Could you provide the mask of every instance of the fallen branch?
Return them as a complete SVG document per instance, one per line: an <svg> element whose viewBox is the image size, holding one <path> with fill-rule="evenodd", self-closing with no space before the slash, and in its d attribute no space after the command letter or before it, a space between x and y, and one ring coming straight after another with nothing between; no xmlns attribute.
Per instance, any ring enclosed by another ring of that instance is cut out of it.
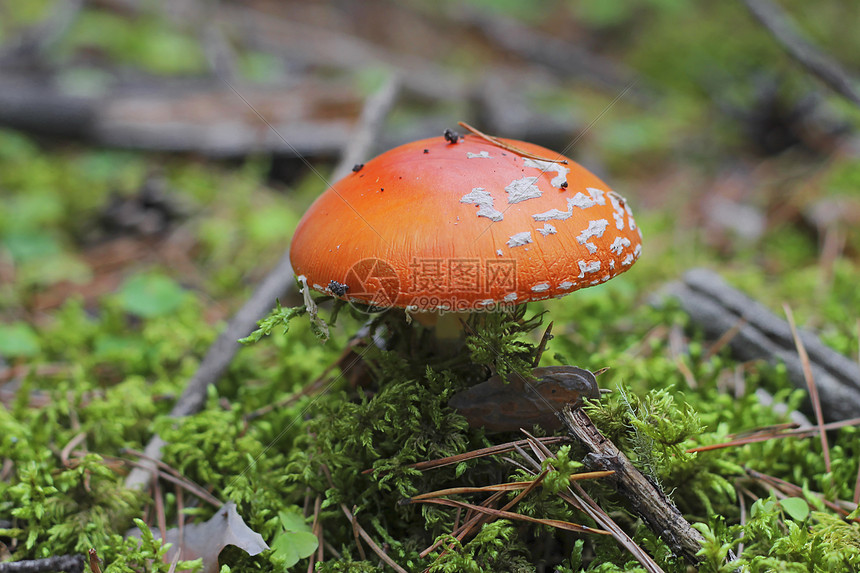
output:
<svg viewBox="0 0 860 573"><path fill-rule="evenodd" d="M797 388L808 390L803 364L799 357L789 324L775 315L762 305L730 286L716 273L703 269L694 269L685 274L682 282L672 283L664 290L664 294L678 299L682 307L690 316L694 324L710 338L718 338L728 330L737 328L736 334L728 343L733 355L741 361L765 360L772 364L785 364L790 382ZM809 357L811 371L819 394L825 421L833 422L854 417L860 409L860 365L823 344L815 335L801 329L799 337ZM738 329L739 319L744 319Z"/></svg>
<svg viewBox="0 0 860 573"><path fill-rule="evenodd" d="M589 467L616 472L606 480L615 483L619 492L625 496L634 512L645 521L651 530L662 538L673 552L682 556L692 565L700 564L696 554L702 547L704 540L701 534L690 525L663 492L644 476L612 442L602 435L579 404L564 407L561 417L570 434L579 440L589 453L586 457L586 463Z"/></svg>
<svg viewBox="0 0 860 573"><path fill-rule="evenodd" d="M856 88L857 82L835 61L804 39L795 26L777 4L767 0L744 0L748 8L752 13L768 30L787 53L805 68L837 93L855 104L860 105L860 91Z"/></svg>
<svg viewBox="0 0 860 573"><path fill-rule="evenodd" d="M627 534L589 495L578 482L573 482L568 489L568 493L559 493L559 497L577 509L585 513L599 525L611 533L614 539L632 555L648 573L659 573L663 571L650 555ZM529 437L528 444L540 463L523 452L519 452L527 462L531 463L535 470L539 471L543 462L555 456L546 446L524 430L520 430Z"/></svg>

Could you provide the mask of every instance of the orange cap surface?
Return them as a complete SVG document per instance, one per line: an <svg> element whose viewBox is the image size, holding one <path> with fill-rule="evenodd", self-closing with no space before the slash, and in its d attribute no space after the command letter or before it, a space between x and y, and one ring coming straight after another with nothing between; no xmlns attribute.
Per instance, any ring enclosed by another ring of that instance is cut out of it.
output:
<svg viewBox="0 0 860 573"><path fill-rule="evenodd" d="M290 255L295 274L315 290L344 299L380 306L405 307L413 311L479 310L561 296L581 288L601 283L630 268L641 253L641 235L626 201L580 165L540 146L518 141L500 140L547 160L527 158L476 136L468 135L455 144L439 137L404 144L373 159L323 192L302 218L293 237Z"/></svg>

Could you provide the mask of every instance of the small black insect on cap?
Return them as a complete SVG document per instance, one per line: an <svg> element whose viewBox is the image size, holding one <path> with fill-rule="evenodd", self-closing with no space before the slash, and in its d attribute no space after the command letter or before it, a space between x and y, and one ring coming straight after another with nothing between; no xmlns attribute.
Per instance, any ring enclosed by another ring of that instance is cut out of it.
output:
<svg viewBox="0 0 860 573"><path fill-rule="evenodd" d="M331 280L328 286L328 290L332 292L335 296L344 296L349 288L347 284L340 283L334 280Z"/></svg>
<svg viewBox="0 0 860 573"><path fill-rule="evenodd" d="M460 134L457 132L450 129L445 129L443 135L446 141L447 141L451 144L454 144L458 142L460 138Z"/></svg>
<svg viewBox="0 0 860 573"><path fill-rule="evenodd" d="M353 172L359 172L364 166L364 164L355 164L352 169Z"/></svg>

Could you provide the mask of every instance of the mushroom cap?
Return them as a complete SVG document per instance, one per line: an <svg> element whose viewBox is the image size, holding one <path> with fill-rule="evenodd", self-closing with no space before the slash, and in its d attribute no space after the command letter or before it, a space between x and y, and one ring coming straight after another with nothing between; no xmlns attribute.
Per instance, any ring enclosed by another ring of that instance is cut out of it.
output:
<svg viewBox="0 0 860 573"><path fill-rule="evenodd" d="M514 140L499 141L548 160L528 158L476 136L468 135L456 143L448 143L442 136L401 145L371 160L330 187L311 206L298 225L292 241L290 256L296 275L315 290L340 298L380 307L395 306L415 311L480 310L562 296L581 288L602 283L630 268L641 253L641 235L627 202L581 165L543 147Z"/></svg>

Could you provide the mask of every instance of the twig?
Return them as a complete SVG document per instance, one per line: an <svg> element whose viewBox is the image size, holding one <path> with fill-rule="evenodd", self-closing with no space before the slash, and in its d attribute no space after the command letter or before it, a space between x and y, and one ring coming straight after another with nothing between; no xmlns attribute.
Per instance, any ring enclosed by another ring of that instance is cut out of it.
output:
<svg viewBox="0 0 860 573"><path fill-rule="evenodd" d="M71 467L71 462L69 457L71 453L80 443L86 439L86 432L79 432L67 443L61 451L60 459L64 466L68 468Z"/></svg>
<svg viewBox="0 0 860 573"><path fill-rule="evenodd" d="M604 470L613 470L617 473L607 479L616 484L619 493L626 497L632 508L646 523L652 531L661 537L674 552L681 555L691 564L698 565L699 559L695 554L701 549L704 539L701 534L692 527L661 490L654 486L629 460L612 442L603 436L590 419L580 405L565 406L562 413L562 419L571 435L577 438L589 452L585 461L590 466Z"/></svg>
<svg viewBox="0 0 860 573"><path fill-rule="evenodd" d="M471 132L475 135L488 142L522 157L550 163L568 164L568 161L560 155L555 158L545 157L523 150L496 137L486 134L465 122L459 120L458 125Z"/></svg>
<svg viewBox="0 0 860 573"><path fill-rule="evenodd" d="M752 13L768 30L787 53L811 73L816 76L826 85L842 96L855 104L860 105L860 92L854 87L857 83L837 62L808 42L801 36L793 22L789 19L779 6L769 0L744 0L748 8Z"/></svg>
<svg viewBox="0 0 860 573"><path fill-rule="evenodd" d="M412 496L403 501L408 503L436 497L458 494L477 493L484 493L500 491L505 492L531 489L538 485L539 479L534 480L497 484L485 486L449 488ZM596 479L612 475L613 471L597 471L572 474L569 477L570 481L577 481L589 479Z"/></svg>
<svg viewBox="0 0 860 573"><path fill-rule="evenodd" d="M176 418L187 416L200 410L204 404L208 386L216 384L229 366L240 347L238 339L248 335L263 316L273 307L275 300L284 295L292 284L294 276L287 250L244 305L232 318L213 344L172 410L170 416ZM358 144L351 142L344 151L343 157L334 171L335 174L351 168L356 157L363 157L367 152L376 130L380 129L382 121L394 102L397 92L397 82L392 78L379 92L369 99L360 117L357 129ZM144 463L144 467L136 468L127 476L125 483L126 488L144 488L150 483L155 465ZM154 435L146 447L142 457L160 460L162 447L167 443L158 435Z"/></svg>
<svg viewBox="0 0 860 573"><path fill-rule="evenodd" d="M177 485L219 509L225 503L216 498L201 486L187 478L174 468L165 463L159 459L149 457L144 453L135 450L127 447L124 451L132 455L138 456L142 461L125 460L121 458L115 459L141 467L144 463L154 464L158 469L159 477Z"/></svg>
<svg viewBox="0 0 860 573"><path fill-rule="evenodd" d="M574 482L568 489L568 493L559 493L559 497L577 509L584 512L599 525L609 531L617 542L630 552L642 565L644 569L650 573L659 573L663 571L650 555L629 536L588 494L579 483ZM543 444L526 431L522 430L529 437L528 444L541 463L547 459L554 458L554 454ZM532 459L531 464L538 470L542 464Z"/></svg>
<svg viewBox="0 0 860 573"><path fill-rule="evenodd" d="M519 440L521 441L507 443L480 449L439 459L419 462L404 467L421 471L433 469L459 463L464 461L497 454L510 452L515 450L517 446L521 446L526 444L528 440ZM550 436L552 437L539 438L541 442L548 445L569 441L569 438L562 436ZM362 474L368 474L374 472L373 468L367 470L363 470Z"/></svg>
<svg viewBox="0 0 860 573"><path fill-rule="evenodd" d="M437 498L422 500L418 503L426 503L435 504L452 507L461 507L498 518L523 521L543 525L574 532L609 535L610 531L607 531L565 521L550 519L542 519L503 510L498 510L487 508L482 506L454 500Z"/></svg>
<svg viewBox="0 0 860 573"><path fill-rule="evenodd" d="M398 76L392 74L376 92L368 99L363 108L349 140L341 154L341 159L331 175L331 181L336 182L348 174L354 166L366 158L373 149L377 139L382 130L382 126L391 109L397 100L401 87L401 82Z"/></svg>
<svg viewBox="0 0 860 573"><path fill-rule="evenodd" d="M318 547L316 552L310 556L308 568L308 573L313 573L315 562L322 562L323 558L323 552L324 542L322 530L322 525L320 520L321 502L321 497L317 494L314 504L314 510L312 528L312 533L317 537L318 543Z"/></svg>
<svg viewBox="0 0 860 573"><path fill-rule="evenodd" d="M472 528L481 518L481 514L469 511L464 522L452 532L452 536L458 540L462 540ZM487 498L483 503L483 507L491 507L504 497L505 492L497 492ZM444 538L439 538L430 546L419 553L419 557L424 558L444 543Z"/></svg>
<svg viewBox="0 0 860 573"><path fill-rule="evenodd" d="M13 562L0 563L0 573L47 573L52 572L83 573L85 564L84 555L63 555L34 560L28 560Z"/></svg>
<svg viewBox="0 0 860 573"><path fill-rule="evenodd" d="M360 526L352 513L347 508L345 504L340 504L341 508L348 520L352 523L354 527L358 529L358 533L376 554L390 567L399 573L406 573L408 572L395 562L377 545L366 531Z"/></svg>
<svg viewBox="0 0 860 573"><path fill-rule="evenodd" d="M718 353L737 336L746 321L742 316L731 328L726 331L712 344L703 357L703 361L708 361Z"/></svg>
<svg viewBox="0 0 860 573"><path fill-rule="evenodd" d="M249 334L257 323L272 307L274 302L286 292L294 276L287 251L282 256L273 270L269 273L250 298L233 317L212 345L195 373L170 413L170 417L177 418L187 416L200 410L204 404L208 386L216 383L227 369L240 346L237 340ZM126 488L145 488L149 483L154 471L154 465L144 460L143 467L133 469L125 480ZM144 451L145 457L157 460L161 458L161 451L166 442L157 434L151 438Z"/></svg>
<svg viewBox="0 0 860 573"><path fill-rule="evenodd" d="M786 303L783 307L791 330L803 370L804 377L806 381L819 429L825 464L826 472L831 473L831 464L829 447L824 424L822 409L817 387L812 371L810 360L803 343L799 336L791 309Z"/></svg>
<svg viewBox="0 0 860 573"><path fill-rule="evenodd" d="M746 473L754 479L770 487L778 498L793 497L797 497L804 498L808 495L816 497L826 506L843 517L847 517L851 511L856 510L856 504L849 509L846 509L837 503L826 498L823 494L805 489L792 483L770 475L759 472L750 468L745 468ZM853 519L854 522L860 522L860 519Z"/></svg>
<svg viewBox="0 0 860 573"><path fill-rule="evenodd" d="M367 559L363 546L361 542L359 530L361 529L356 518L355 519L355 514L357 507L355 504L352 509L352 528L356 545L358 549L359 557L362 561L366 561Z"/></svg>
<svg viewBox="0 0 860 573"><path fill-rule="evenodd" d="M535 352L534 358L532 366L535 368L539 367L542 356L545 350L547 344L553 337L551 333L554 323L552 320L548 325L545 331Z"/></svg>
<svg viewBox="0 0 860 573"><path fill-rule="evenodd" d="M737 438L727 442L702 446L691 448L686 450L687 453L701 452L754 443L787 437L805 438L820 434L821 428L819 427L807 428L790 428L776 432L758 432L748 436ZM860 418L854 418L837 422L833 422L823 425L823 430L828 431L854 425L860 425Z"/></svg>

